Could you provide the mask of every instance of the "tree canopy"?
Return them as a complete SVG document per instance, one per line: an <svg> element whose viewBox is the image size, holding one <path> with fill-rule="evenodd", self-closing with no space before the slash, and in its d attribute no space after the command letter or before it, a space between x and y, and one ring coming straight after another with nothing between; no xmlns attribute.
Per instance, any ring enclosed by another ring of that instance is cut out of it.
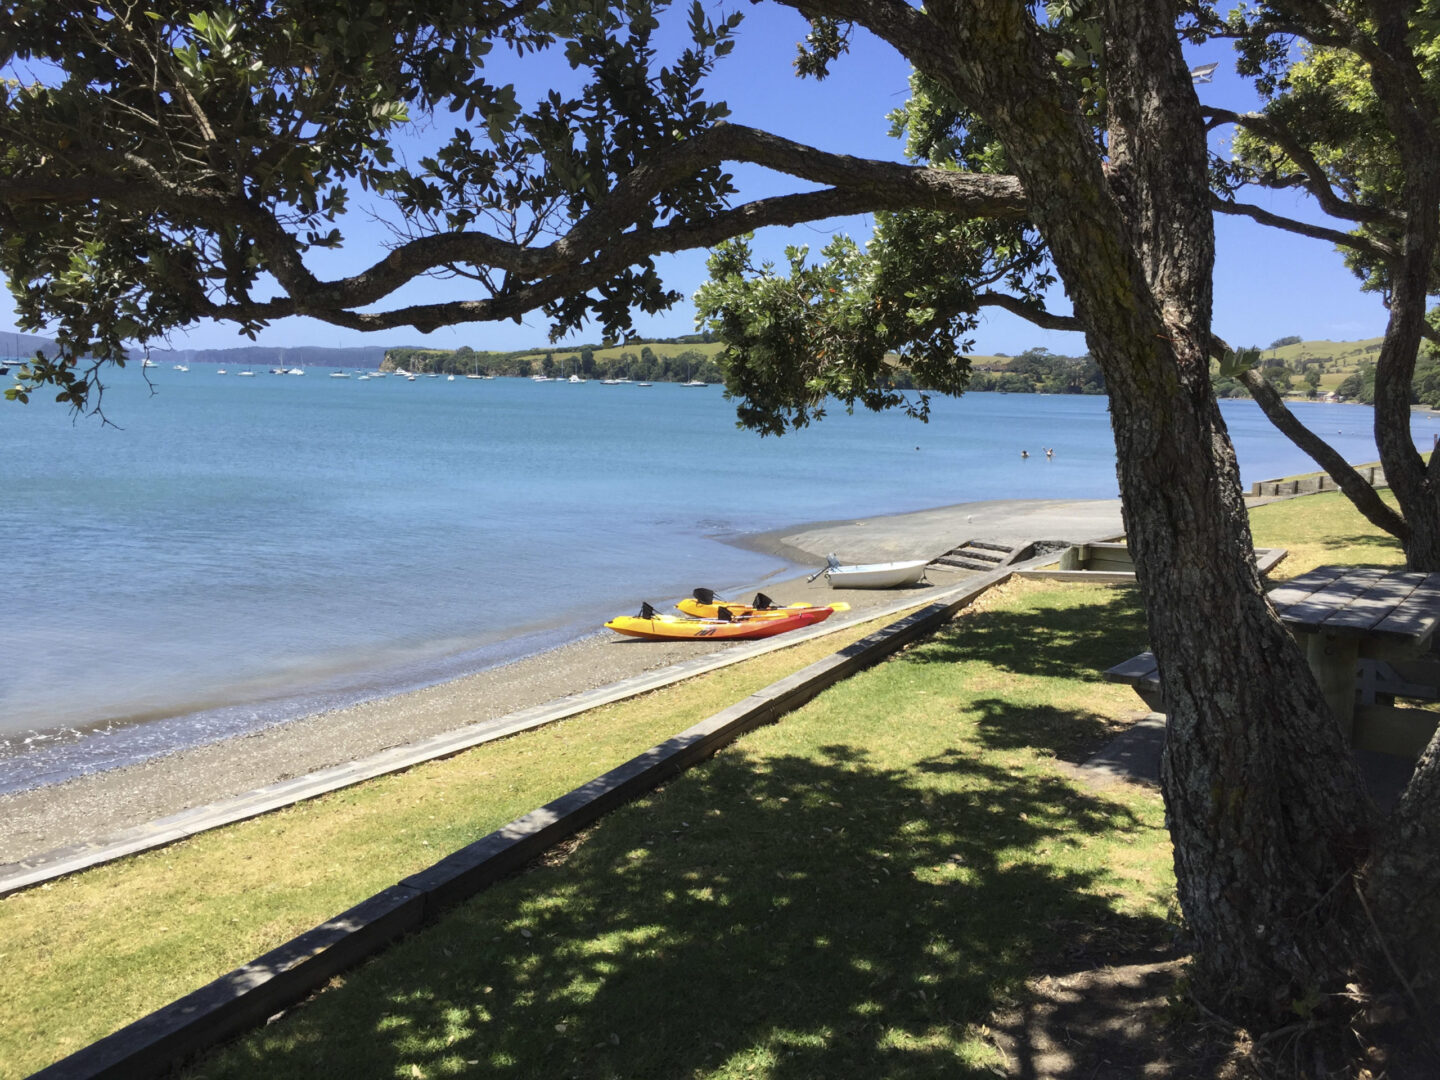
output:
<svg viewBox="0 0 1440 1080"><path fill-rule="evenodd" d="M192 10L28 1L0 14L6 70L25 73L0 98L0 259L27 325L54 324L65 351L25 376L83 404L99 373L78 359L118 360L125 345L207 317L254 327L294 313L361 330L501 319L541 310L558 336L592 323L608 338L623 336L633 310L655 310L678 299L659 279L657 258L680 249L712 249L712 278L700 306L727 348L727 379L745 422L768 431L813 419L828 394L872 406L896 401L885 356L895 352L942 390L965 385L964 339L978 310L997 305L1046 326L1082 329L1108 394L1126 524L1169 715L1163 773L1181 906L1196 943L1195 986L1232 1015L1261 1023L1390 977L1381 955L1405 957L1401 980L1413 995L1438 988L1440 896L1440 750L1432 740L1399 807L1383 817L1370 802L1345 737L1299 650L1270 609L1256 567L1235 457L1210 381L1211 359L1234 356L1211 330L1215 213L1267 217L1234 196L1254 176L1301 185L1362 235L1289 223L1351 248L1391 296L1392 322L1377 367L1377 411L1393 419L1396 378L1406 394L1434 260L1437 169L1433 96L1416 49L1435 12L1392 0L1268 0L1223 17L1207 4L1166 0L942 0L785 0L811 22L794 64L802 78L841 72L853 34L870 32L915 68L911 99L892 119L905 150L893 160L856 159L733 122L706 91L706 75L730 52L739 18L650 0L571 0L352 6L323 0ZM1400 192L1398 210L1355 196L1267 118L1237 118L1200 106L1181 44L1232 37L1261 86L1281 86L1295 40L1359 57L1386 126L1355 182ZM782 271L755 263L744 237L756 229L862 212L878 216L869 246L835 239L817 261L795 248ZM344 242L341 213L357 188L396 207L395 243L351 273L324 278L314 255ZM1210 126L1242 122L1285 152L1270 169L1256 152L1227 172L1208 151ZM522 101L504 66L542 55L573 68L577 88ZM399 131L422 120L446 131L439 149L410 165L395 152ZM404 286L435 273L474 283L469 299L412 301ZM787 178L785 191L746 197L728 169L743 162ZM1425 483L1423 463L1391 422L1381 442ZM1073 312L1059 315L1039 303L1053 280L1063 284ZM663 52L657 30L663 17L683 24L683 44ZM1404 178L1379 161L1388 137Z"/></svg>
<svg viewBox="0 0 1440 1080"><path fill-rule="evenodd" d="M1215 160L1212 172L1221 208L1283 229L1335 243L1364 289L1381 293L1389 310L1387 334L1375 369L1366 383L1341 390L1376 404L1376 435L1385 471L1399 505L1398 511L1381 500L1332 447L1291 414L1261 371L1236 374L1274 423L1334 477L1366 517L1401 540L1413 568L1440 569L1440 461L1427 468L1410 437L1409 410L1421 337L1440 342L1435 323L1424 318L1427 298L1440 290L1440 50L1435 14L1427 6L1377 2L1324 8L1310 3L1275 4L1232 16L1212 32L1236 40L1241 70L1253 76L1267 101L1261 110L1244 114L1218 109L1206 110L1211 125L1234 125L1233 157ZM1293 220L1238 200L1247 189L1299 190L1346 229Z"/></svg>

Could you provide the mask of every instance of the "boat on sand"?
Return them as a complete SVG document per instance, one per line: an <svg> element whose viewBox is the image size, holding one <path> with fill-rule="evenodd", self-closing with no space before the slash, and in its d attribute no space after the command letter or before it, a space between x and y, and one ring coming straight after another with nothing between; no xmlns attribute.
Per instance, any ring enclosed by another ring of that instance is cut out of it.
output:
<svg viewBox="0 0 1440 1080"><path fill-rule="evenodd" d="M657 613L649 603L644 603L636 616L617 616L604 624L607 628L623 635L652 640L745 640L769 637L821 622L834 612L829 606L787 613L774 617L764 615L708 619L699 619Z"/></svg>
<svg viewBox="0 0 1440 1080"><path fill-rule="evenodd" d="M831 588L890 588L921 582L929 560L917 560L864 564L842 565L833 553L827 556L828 565L807 579L811 581L823 574Z"/></svg>
<svg viewBox="0 0 1440 1080"><path fill-rule="evenodd" d="M728 601L718 596L714 591L707 588L698 588L693 591L692 597L681 600L676 606L685 614L697 618L717 618L721 610L728 610L733 617L782 617L788 614L826 608L833 612L847 611L850 607L849 603L842 602L826 605L817 605L803 601L781 607L763 593L757 593L751 603Z"/></svg>

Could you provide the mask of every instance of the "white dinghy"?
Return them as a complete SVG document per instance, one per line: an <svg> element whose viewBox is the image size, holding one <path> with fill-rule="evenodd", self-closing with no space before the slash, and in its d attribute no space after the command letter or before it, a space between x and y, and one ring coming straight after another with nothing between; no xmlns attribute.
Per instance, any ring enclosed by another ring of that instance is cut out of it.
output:
<svg viewBox="0 0 1440 1080"><path fill-rule="evenodd" d="M827 555L827 566L810 577L810 581L823 574L832 588L889 588L921 582L929 560L917 560L867 564L841 565L835 554Z"/></svg>

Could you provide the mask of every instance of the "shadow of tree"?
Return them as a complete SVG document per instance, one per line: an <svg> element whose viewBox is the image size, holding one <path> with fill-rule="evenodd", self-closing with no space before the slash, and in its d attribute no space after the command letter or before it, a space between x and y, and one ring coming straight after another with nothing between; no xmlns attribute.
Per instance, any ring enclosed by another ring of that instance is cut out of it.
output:
<svg viewBox="0 0 1440 1080"><path fill-rule="evenodd" d="M1109 901L1098 835L1133 837L1152 827L1119 803L1083 791L1052 775L1024 775L952 750L905 771L883 768L857 745L833 745L810 756L757 757L733 748L656 795L621 809L602 822L558 865L537 867L476 898L352 974L339 986L196 1069L202 1076L431 1077L478 1073L506 1077L861 1077L994 1076L966 1032L1015 995L1038 959L1064 955L1081 928L1112 927L1130 941L1165 941L1169 930L1162 919L1119 914ZM1003 711L991 708L985 738L1005 741Z"/></svg>
<svg viewBox="0 0 1440 1080"><path fill-rule="evenodd" d="M1108 716L1082 709L1062 708L1038 704L1019 705L1001 698L984 698L967 704L967 712L976 715L979 736L986 748L1001 750L1036 748L1048 750L1061 760L1077 763L1086 759L1101 745L1129 725Z"/></svg>
<svg viewBox="0 0 1440 1080"><path fill-rule="evenodd" d="M1326 550L1349 550L1369 548L1377 548L1403 552L1403 547L1398 539L1387 534L1372 532L1341 536L1329 534L1316 538L1314 542ZM1381 566L1390 564L1358 562L1354 565L1370 565Z"/></svg>
<svg viewBox="0 0 1440 1080"><path fill-rule="evenodd" d="M1127 586L1113 586L1100 598L1078 600L1070 605L974 612L946 626L927 642L906 653L911 662L948 664L967 660L980 661L1019 674L1103 682L1103 671L1146 648L1146 632L1138 590Z"/></svg>

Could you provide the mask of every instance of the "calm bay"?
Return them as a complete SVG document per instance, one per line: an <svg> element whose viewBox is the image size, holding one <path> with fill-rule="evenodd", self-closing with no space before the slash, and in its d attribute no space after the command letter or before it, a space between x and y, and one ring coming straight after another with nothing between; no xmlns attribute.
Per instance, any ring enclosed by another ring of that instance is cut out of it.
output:
<svg viewBox="0 0 1440 1080"><path fill-rule="evenodd" d="M1 602L7 663L0 671L0 794L492 666L594 631L607 616L683 595L696 585L738 586L794 568L725 540L805 522L878 515L995 498L1108 498L1117 492L1105 398L980 394L934 401L931 422L835 409L822 423L777 440L739 431L719 388L429 379L330 379L326 370L242 378L197 364L190 372L150 369L153 393L138 369L116 372L102 402L111 427L45 402L0 405L0 452L6 465L0 540L10 572ZM1248 401L1223 404L1247 483L1314 468ZM1294 411L1354 462L1375 458L1370 408L1302 403ZM1427 449L1440 424L1417 415L1416 440Z"/></svg>

